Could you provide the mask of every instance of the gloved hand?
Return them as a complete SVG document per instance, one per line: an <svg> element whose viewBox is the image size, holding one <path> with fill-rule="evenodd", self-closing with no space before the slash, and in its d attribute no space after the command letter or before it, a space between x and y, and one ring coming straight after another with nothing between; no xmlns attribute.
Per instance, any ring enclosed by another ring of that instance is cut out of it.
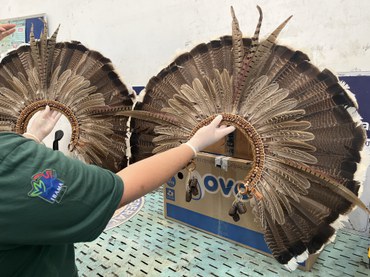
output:
<svg viewBox="0 0 370 277"><path fill-rule="evenodd" d="M222 120L222 115L217 115L210 124L199 129L193 136L186 144L193 149L195 155L200 151L213 144L220 140L222 138L235 130L235 126L230 126L228 127L224 125L220 126L219 125Z"/></svg>
<svg viewBox="0 0 370 277"><path fill-rule="evenodd" d="M55 110L51 110L49 106L47 105L44 110L39 113L35 118L31 124L27 129L27 132L23 134L23 136L31 138L39 142L40 143L53 129L57 122L60 118L62 114L59 112Z"/></svg>

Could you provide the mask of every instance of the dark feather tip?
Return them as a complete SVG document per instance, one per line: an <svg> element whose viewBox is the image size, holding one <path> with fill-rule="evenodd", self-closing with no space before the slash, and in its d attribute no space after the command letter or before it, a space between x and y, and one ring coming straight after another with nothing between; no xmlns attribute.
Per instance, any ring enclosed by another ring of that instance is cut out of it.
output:
<svg viewBox="0 0 370 277"><path fill-rule="evenodd" d="M104 57L103 56L102 54L96 51L91 51L90 49L89 54L89 58L93 59L94 60L98 60L102 62L102 63L106 63L104 61L105 59L110 60Z"/></svg>
<svg viewBox="0 0 370 277"><path fill-rule="evenodd" d="M361 156L359 151L355 149L350 148L346 146L344 147L346 148L348 152L347 153L351 155L350 158L353 161L359 163L361 160Z"/></svg>
<svg viewBox="0 0 370 277"><path fill-rule="evenodd" d="M78 44L76 47L77 50L81 52L85 52L90 50L89 49L83 45L82 44Z"/></svg>
<svg viewBox="0 0 370 277"><path fill-rule="evenodd" d="M243 46L249 48L251 46L252 42L253 41L249 38L243 38L242 43L243 41Z"/></svg>
<svg viewBox="0 0 370 277"><path fill-rule="evenodd" d="M209 50L206 44L204 43L198 45L190 51L190 54L194 56L201 54L203 54L209 51Z"/></svg>
<svg viewBox="0 0 370 277"><path fill-rule="evenodd" d="M111 60L110 59L103 56L100 56L102 57L98 60L102 63L105 64L111 64Z"/></svg>
<svg viewBox="0 0 370 277"><path fill-rule="evenodd" d="M165 68L163 69L159 72L157 76L159 79L163 79L164 77L168 75L169 71L169 68Z"/></svg>
<svg viewBox="0 0 370 277"><path fill-rule="evenodd" d="M15 55L8 55L12 53L10 53L2 59L1 62L1 63L3 66L8 64L12 62L12 57Z"/></svg>
<svg viewBox="0 0 370 277"><path fill-rule="evenodd" d="M361 151L363 148L365 144L366 138L366 132L363 127L364 126L360 125L356 127L354 131L354 138L352 141L352 143L351 148L357 150L357 151Z"/></svg>
<svg viewBox="0 0 370 277"><path fill-rule="evenodd" d="M169 68L169 72L173 74L177 72L179 68L178 65L174 64L172 64Z"/></svg>
<svg viewBox="0 0 370 277"><path fill-rule="evenodd" d="M338 105L343 105L347 107L353 107L357 106L353 102L351 98L349 98L349 97L343 88L337 83L333 85L329 87L328 86L327 92L332 95L332 98L334 102Z"/></svg>
<svg viewBox="0 0 370 277"><path fill-rule="evenodd" d="M181 65L192 59L192 55L191 57L190 53L185 53L179 56L175 59L174 64Z"/></svg>
<svg viewBox="0 0 370 277"><path fill-rule="evenodd" d="M310 254L317 252L323 245L327 243L330 237L335 233L335 229L326 223L323 223L318 226L317 230L313 235L313 236L308 245L308 250Z"/></svg>
<svg viewBox="0 0 370 277"><path fill-rule="evenodd" d="M55 49L60 49L65 48L67 43L63 42L60 42L55 44Z"/></svg>
<svg viewBox="0 0 370 277"><path fill-rule="evenodd" d="M73 50L77 49L77 48L79 44L80 43L72 42L66 42L66 47L67 49L71 49Z"/></svg>
<svg viewBox="0 0 370 277"><path fill-rule="evenodd" d="M304 60L300 62L299 62L296 68L300 74L304 73L308 76L315 77L319 74L319 70L309 62Z"/></svg>
<svg viewBox="0 0 370 277"><path fill-rule="evenodd" d="M349 180L344 183L345 187L351 191L356 195L358 196L358 192L360 187L360 182L353 180Z"/></svg>
<svg viewBox="0 0 370 277"><path fill-rule="evenodd" d="M340 106L337 106L333 107L332 112L333 116L334 116L336 121L341 124L350 123L354 122L353 121L352 117L349 115L347 111Z"/></svg>
<svg viewBox="0 0 370 277"><path fill-rule="evenodd" d="M289 48L285 46L280 45L276 45L273 50L275 55L276 56L280 57L283 60L290 60L294 54L295 52L293 51Z"/></svg>
<svg viewBox="0 0 370 277"><path fill-rule="evenodd" d="M287 264L293 257L293 256L289 251L285 251L280 254L276 256L274 255L275 258L279 263L283 264Z"/></svg>
<svg viewBox="0 0 370 277"><path fill-rule="evenodd" d="M321 82L324 81L327 86L330 86L336 84L338 82L338 78L329 70L328 69L324 69L318 76L318 80Z"/></svg>
<svg viewBox="0 0 370 277"><path fill-rule="evenodd" d="M340 213L338 212L340 211L335 210L337 211L331 211L331 212L328 217L325 218L325 222L328 224L330 224L334 222L334 221L338 219Z"/></svg>
<svg viewBox="0 0 370 277"><path fill-rule="evenodd" d="M331 211L330 215L325 219L325 222L329 224L333 223L336 219L337 220L340 214L344 214L348 212L352 206L352 203L344 199L341 202L337 203L335 211Z"/></svg>
<svg viewBox="0 0 370 277"><path fill-rule="evenodd" d="M109 71L111 72L108 72L108 76L110 80L115 80L119 79L119 77L117 73L113 71Z"/></svg>
<svg viewBox="0 0 370 277"><path fill-rule="evenodd" d="M290 60L290 61L298 64L303 62L304 61L309 61L309 57L307 55L300 51L295 51L293 55ZM312 64L309 65L312 66Z"/></svg>
<svg viewBox="0 0 370 277"><path fill-rule="evenodd" d="M306 245L301 241L296 241L298 242L295 242L291 245L290 245L288 249L290 253L292 253L293 256L298 256L302 254L306 249Z"/></svg>
<svg viewBox="0 0 370 277"><path fill-rule="evenodd" d="M209 43L210 48L215 49L220 49L222 46L222 44L220 40L214 40Z"/></svg>
<svg viewBox="0 0 370 277"><path fill-rule="evenodd" d="M224 36L220 38L220 40L223 46L230 46L231 48L232 44L232 37L230 36Z"/></svg>
<svg viewBox="0 0 370 277"><path fill-rule="evenodd" d="M109 63L108 64L104 64L101 68L102 71L106 72L110 72L114 70L113 66Z"/></svg>
<svg viewBox="0 0 370 277"><path fill-rule="evenodd" d="M350 161L346 160L348 161L343 161L341 164L340 169L352 174L356 172L357 168L357 163L353 162L354 161Z"/></svg>

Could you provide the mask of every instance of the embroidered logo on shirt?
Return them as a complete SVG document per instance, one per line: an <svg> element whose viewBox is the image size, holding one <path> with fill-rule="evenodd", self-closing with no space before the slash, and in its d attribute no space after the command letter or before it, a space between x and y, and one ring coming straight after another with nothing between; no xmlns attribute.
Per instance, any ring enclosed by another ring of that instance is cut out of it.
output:
<svg viewBox="0 0 370 277"><path fill-rule="evenodd" d="M64 186L63 181L57 178L56 170L47 169L42 172L34 175L31 182L32 190L28 194L28 196L33 197L38 197L50 203L56 203L54 202L60 203L61 200L68 186Z"/></svg>

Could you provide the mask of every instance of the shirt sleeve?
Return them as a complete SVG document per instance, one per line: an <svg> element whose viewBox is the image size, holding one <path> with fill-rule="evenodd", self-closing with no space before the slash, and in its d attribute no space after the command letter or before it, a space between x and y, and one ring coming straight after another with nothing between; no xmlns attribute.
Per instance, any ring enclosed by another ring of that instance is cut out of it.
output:
<svg viewBox="0 0 370 277"><path fill-rule="evenodd" d="M0 244L49 244L70 243L94 240L104 229L118 206L123 193L123 184L122 179L111 171L92 165L88 165L78 160L66 157L62 152L52 150L27 139L21 138L22 142L17 144L7 155L2 157L0 168L1 195L0 200Z"/></svg>

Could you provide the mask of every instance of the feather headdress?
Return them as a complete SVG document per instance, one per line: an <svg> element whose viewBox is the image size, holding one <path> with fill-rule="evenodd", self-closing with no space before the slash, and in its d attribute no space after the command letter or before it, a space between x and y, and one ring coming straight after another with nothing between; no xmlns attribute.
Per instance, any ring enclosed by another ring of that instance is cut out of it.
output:
<svg viewBox="0 0 370 277"><path fill-rule="evenodd" d="M264 231L265 240L277 260L292 269L311 254L320 250L336 232L332 226L342 214L346 214L356 205L369 212L367 208L357 197L361 183L357 179L366 135L357 112L357 103L340 84L337 77L328 70L320 70L311 63L305 54L276 43L277 37L288 21L286 20L263 41L258 41L263 12L258 6L260 17L253 37L244 39L233 10L232 36L224 36L219 39L198 45L189 52L181 55L148 82L143 102L136 105L135 110L124 113L133 117L132 152L135 161L181 144L186 141L201 127L207 124L218 114L223 114L223 123L235 126L247 139L252 150L253 167L246 175L244 182L239 188L239 195L248 195L256 218ZM233 215L238 212L234 208Z"/></svg>
<svg viewBox="0 0 370 277"><path fill-rule="evenodd" d="M115 171L125 166L126 134L127 117L116 116L117 111L131 110L134 96L122 82L113 67L110 60L98 52L90 50L78 42L56 42L58 28L49 40L47 36L47 24L44 24L44 29L39 41L34 38L33 30L31 30L30 43L8 53L2 60L0 66L0 131L14 131L20 133L25 133L29 121L36 112L42 109L47 105L63 113L70 122L72 129L72 134L69 149L73 154L89 163L97 164Z"/></svg>

